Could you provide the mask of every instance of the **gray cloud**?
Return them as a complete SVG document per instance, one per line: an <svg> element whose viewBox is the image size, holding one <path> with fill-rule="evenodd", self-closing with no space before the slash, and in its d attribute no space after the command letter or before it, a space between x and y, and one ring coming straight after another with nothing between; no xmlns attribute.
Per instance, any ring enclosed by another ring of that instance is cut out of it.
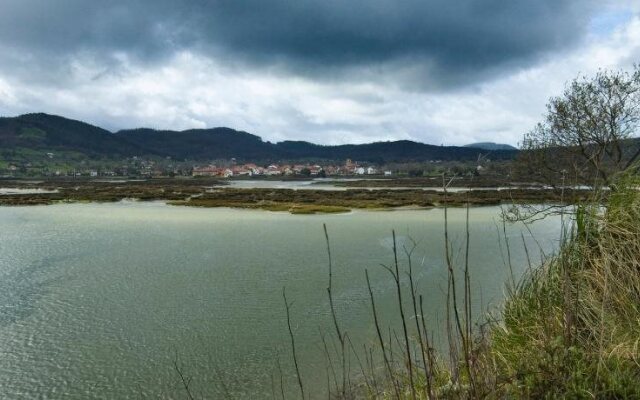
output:
<svg viewBox="0 0 640 400"><path fill-rule="evenodd" d="M185 0L180 2L165 0L0 0L0 115L9 116L29 112L47 112L87 121L113 130L142 126L176 129L227 126L255 133L269 140L309 140L323 144L409 139L438 144L462 144L477 141L517 142L542 116L546 99L561 92L564 84L578 74L592 74L600 68L628 68L640 58L640 9L637 0L604 0L605 6L592 0L451 0L316 0Z"/></svg>
<svg viewBox="0 0 640 400"><path fill-rule="evenodd" d="M264 68L317 79L384 79L419 89L443 89L479 81L505 70L525 65L548 53L574 45L583 37L591 10L591 0L577 2L572 0L455 0L347 0L312 1L308 0L193 0L189 1L143 0L88 1L82 0L3 0L0 10L0 66L35 79L55 82L68 75L71 60L85 57L104 64L106 72L122 68L122 54L137 63L160 63L182 50L197 52L221 63L246 68Z"/></svg>

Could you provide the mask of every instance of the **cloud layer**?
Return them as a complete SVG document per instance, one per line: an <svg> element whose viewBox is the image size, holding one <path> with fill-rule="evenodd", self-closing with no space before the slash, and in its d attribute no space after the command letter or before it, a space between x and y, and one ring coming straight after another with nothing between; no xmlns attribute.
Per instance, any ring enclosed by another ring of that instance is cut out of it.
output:
<svg viewBox="0 0 640 400"><path fill-rule="evenodd" d="M4 115L30 111L55 112L116 128L142 125L167 128L183 128L225 125L254 132L270 140L303 139L326 144L407 138L434 143L461 144L476 140L495 140L513 143L540 117L546 98L560 90L565 80L601 67L628 66L637 59L640 36L637 8L622 1L596 7L594 2L565 0L515 1L376 0L326 1L245 0L219 1L120 0L93 2L81 0L4 0L0 8L0 113Z"/></svg>
<svg viewBox="0 0 640 400"><path fill-rule="evenodd" d="M419 81L437 87L459 84L498 70L503 66L524 63L547 52L570 46L582 37L591 12L591 1L545 0L482 1L478 0L408 0L400 2L393 0L329 0L321 1L299 0L222 0L218 1L122 0L91 2L80 0L4 0L0 17L0 43L34 59L35 63L67 62L70 57L90 54L104 62L122 52L141 61L157 62L185 50L194 51L218 59L230 58L247 66L273 66L308 76L324 76L352 72L354 68L383 69L388 73L401 68L406 73L417 69Z"/></svg>

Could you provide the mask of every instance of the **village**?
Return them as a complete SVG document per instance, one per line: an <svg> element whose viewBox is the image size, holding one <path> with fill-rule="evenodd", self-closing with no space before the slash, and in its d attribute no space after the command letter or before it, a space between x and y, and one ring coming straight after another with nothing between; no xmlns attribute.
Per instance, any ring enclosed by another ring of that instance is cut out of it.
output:
<svg viewBox="0 0 640 400"><path fill-rule="evenodd" d="M339 175L393 175L391 170L383 171L376 166L354 162L349 159L342 165L321 165L308 163L304 164L274 163L259 165L255 163L237 163L235 159L227 160L217 160L204 165L187 162L179 162L169 159L146 159L142 157L132 157L123 163L83 160L76 163L64 165L48 165L42 162L8 163L4 166L0 165L0 177L9 178L22 176L101 177L132 176L143 176L152 177L175 176L212 177L222 178L241 177L299 176L304 177L321 177ZM49 159L53 159L53 153L49 153Z"/></svg>
<svg viewBox="0 0 640 400"><path fill-rule="evenodd" d="M83 157L63 152L47 152L27 157L19 152L6 151L0 153L0 179L51 177L93 178L130 177L150 178L159 177L197 177L232 178L290 178L294 179L311 178L320 178L330 176L363 176L394 177L398 176L417 177L445 173L457 176L482 174L490 164L493 170L508 163L492 163L485 157L474 162L431 160L419 162L378 163L348 159L343 162L327 160L323 162L318 160L298 161L291 160L267 161L227 159L215 159L203 161L189 160L177 160L170 157L146 156L134 156L117 159Z"/></svg>
<svg viewBox="0 0 640 400"><path fill-rule="evenodd" d="M226 178L242 176L293 176L291 175L323 177L333 175L377 175L382 173L372 166L363 166L349 159L342 165L324 165L326 166L307 164L271 164L264 167L251 163L238 165L222 166L211 165L203 166L195 166L192 171L192 176L196 177L198 176L221 177ZM386 176L392 176L392 171L389 170L381 172Z"/></svg>

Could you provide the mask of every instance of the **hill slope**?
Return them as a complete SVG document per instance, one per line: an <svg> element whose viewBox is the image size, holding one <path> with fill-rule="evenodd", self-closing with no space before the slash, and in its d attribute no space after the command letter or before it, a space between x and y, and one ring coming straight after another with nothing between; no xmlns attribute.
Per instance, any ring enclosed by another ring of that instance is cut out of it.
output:
<svg viewBox="0 0 640 400"><path fill-rule="evenodd" d="M468 144L463 147L474 148L475 148L487 150L517 150L517 148L508 144L504 144L492 142L478 142L476 143Z"/></svg>
<svg viewBox="0 0 640 400"><path fill-rule="evenodd" d="M89 156L100 155L123 156L139 154L145 150L135 145L115 136L107 130L82 122L57 116L38 113L40 114L27 114L12 118L0 118L0 149L25 148L36 150L56 151L61 150L74 151L87 154Z"/></svg>
<svg viewBox="0 0 640 400"><path fill-rule="evenodd" d="M231 158L246 159L278 159L280 155L276 145L263 141L260 137L248 133L227 128L197 129L184 131L156 130L144 128L119 131L114 136L128 143L145 149L147 153L183 159L227 159Z"/></svg>
<svg viewBox="0 0 640 400"><path fill-rule="evenodd" d="M302 141L285 141L276 144L264 141L256 135L227 128L195 129L183 131L157 130L144 128L120 131L115 133L83 122L46 114L27 114L11 118L0 118L0 150L24 148L42 151L73 151L92 156L114 157L152 155L180 159L203 160L234 158L247 161L306 160L338 160L351 159L378 163L441 160L475 160L479 154L487 154L493 159L511 159L518 151L510 150L485 150L469 147L443 147L408 141L380 142L356 145L324 146Z"/></svg>
<svg viewBox="0 0 640 400"><path fill-rule="evenodd" d="M491 158L498 159L509 159L516 155L516 151L484 151L480 149L451 146L436 146L405 140L388 142L379 142L355 145L322 146L304 142L297 142L287 141L278 143L278 148L282 150L291 158L314 158L340 160L348 158L356 160L380 163L389 162L404 162L438 160L476 160L479 154L491 153Z"/></svg>

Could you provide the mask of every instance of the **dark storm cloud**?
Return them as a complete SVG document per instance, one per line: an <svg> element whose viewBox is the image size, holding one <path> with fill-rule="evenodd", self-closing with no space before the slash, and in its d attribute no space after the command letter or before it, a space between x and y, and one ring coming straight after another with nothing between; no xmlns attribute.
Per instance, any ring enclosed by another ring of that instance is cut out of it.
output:
<svg viewBox="0 0 640 400"><path fill-rule="evenodd" d="M138 62L156 63L182 50L199 52L221 63L231 63L247 68L274 67L278 70L310 77L335 77L339 79L380 75L409 82L422 81L427 86L450 86L474 81L509 68L529 63L546 54L575 44L584 35L592 1L556 0L330 0L319 1L297 0L196 0L182 1L156 0L99 1L81 0L3 0L0 6L0 43L4 55L0 55L1 68L12 68L24 72L37 67L44 76L48 70L53 80L74 57L87 56L105 63L106 70L117 69L118 54L124 54Z"/></svg>

